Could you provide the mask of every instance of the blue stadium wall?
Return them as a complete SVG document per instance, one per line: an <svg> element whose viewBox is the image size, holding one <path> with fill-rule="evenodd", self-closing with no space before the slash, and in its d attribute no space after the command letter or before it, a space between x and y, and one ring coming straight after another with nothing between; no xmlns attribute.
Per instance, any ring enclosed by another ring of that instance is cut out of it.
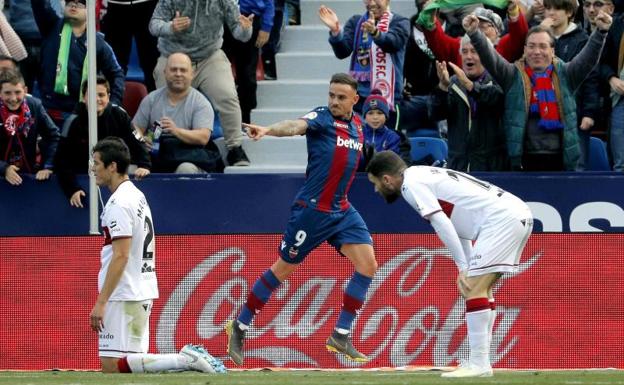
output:
<svg viewBox="0 0 624 385"><path fill-rule="evenodd" d="M216 174L198 177L180 178L169 175L152 175L143 181L134 181L146 195L154 215L157 234L275 234L283 231L293 199L304 180L304 175L228 175ZM536 218L534 232L623 232L624 226L624 175L611 173L551 173L547 174L475 173L475 175L519 196L530 204ZM88 210L70 207L55 178L41 182L27 176L21 186L13 187L4 181L0 182L0 236L47 236L88 234ZM375 193L365 174L359 174L353 184L349 201L359 210L373 233L424 233L433 231L403 200L389 206ZM80 177L80 184L87 186L87 177ZM109 195L109 191L103 191L104 202Z"/></svg>

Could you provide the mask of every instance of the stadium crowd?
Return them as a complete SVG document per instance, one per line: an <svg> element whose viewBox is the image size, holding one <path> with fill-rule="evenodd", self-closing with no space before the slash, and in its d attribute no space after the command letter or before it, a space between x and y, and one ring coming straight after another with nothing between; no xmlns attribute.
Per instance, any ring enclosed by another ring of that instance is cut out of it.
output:
<svg viewBox="0 0 624 385"><path fill-rule="evenodd" d="M375 152L389 149L398 153L409 165L440 163L430 156L413 159L410 150L411 137L432 137L448 144L447 167L464 171L580 171L591 169L591 136L606 140L611 170L624 172L624 18L621 13L624 3L613 0L487 0L483 4L462 0L414 0L413 16L392 13L392 0L365 0L359 5L361 13L342 21L330 7L320 6L318 20L328 28L328 43L337 58L349 60L349 73L357 80L359 100L353 110L362 115L364 138L360 172ZM226 2L191 0L181 5L171 0L98 0L97 5L98 33L96 44L98 79L98 117L104 137L115 131L130 142L137 177L147 177L151 171L193 173L222 172L224 165L247 166L251 163L241 145L244 135L242 123L250 123L250 113L257 105L257 78L268 80L280 78L274 67L283 23L299 23L297 1L245 0ZM84 91L88 65L86 59L86 0L0 0L0 17L0 172L8 183L19 185L22 172L36 174L38 179L46 179L52 173L60 173L65 193L77 207L83 194L71 176L87 169L70 163L84 160L86 112ZM137 86L125 82L134 38L144 78L141 104L126 95ZM228 154L222 159L214 143L214 121L220 122ZM169 57L175 54L181 64L171 65Z"/></svg>

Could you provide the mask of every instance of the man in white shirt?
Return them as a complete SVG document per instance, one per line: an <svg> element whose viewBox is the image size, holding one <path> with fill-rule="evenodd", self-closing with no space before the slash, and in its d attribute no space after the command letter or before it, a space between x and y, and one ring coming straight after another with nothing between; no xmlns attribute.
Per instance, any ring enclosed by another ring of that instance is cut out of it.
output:
<svg viewBox="0 0 624 385"><path fill-rule="evenodd" d="M99 336L99 353L103 373L151 372L193 370L204 372L226 372L223 364L209 354L199 345L185 345L178 354L147 354L149 343L149 319L153 299L159 298L155 269L155 241L153 221L150 208L143 194L129 179L127 172L130 161L130 151L121 138L107 137L97 143L93 150L93 164L91 168L98 186L106 186L113 192L102 212L101 223L105 239L101 254L101 267L98 278L98 297L90 315L90 326Z"/></svg>
<svg viewBox="0 0 624 385"><path fill-rule="evenodd" d="M517 197L489 183L455 170L423 166L407 167L403 160L391 151L376 153L367 167L368 178L375 186L375 190L390 204L402 196L425 220L429 221L442 241L449 250L458 268L457 286L466 303L466 319L470 350L470 362L451 372L443 373L442 377L488 377L493 375L489 357L492 330L496 315L492 288L503 273L517 271L523 249L532 231L533 220L529 207Z"/></svg>

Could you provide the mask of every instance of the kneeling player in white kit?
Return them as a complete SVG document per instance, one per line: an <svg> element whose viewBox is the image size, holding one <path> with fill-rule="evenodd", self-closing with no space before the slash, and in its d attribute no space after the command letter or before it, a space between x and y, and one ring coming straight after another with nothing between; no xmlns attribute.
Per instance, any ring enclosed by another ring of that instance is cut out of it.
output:
<svg viewBox="0 0 624 385"><path fill-rule="evenodd" d="M99 295L90 315L90 327L99 334L99 353L103 373L124 372L153 372L194 370L204 372L226 372L223 363L206 352L202 346L189 344L184 346L178 354L147 354L149 343L149 319L153 299L159 298L155 267L155 245L154 228L150 208L143 193L130 181L127 172L130 161L129 149L121 138L109 137L98 142L93 151L93 163L91 170L95 175L97 185L107 187L113 192L101 214L101 224L106 239L101 252L101 267L98 279Z"/></svg>
<svg viewBox="0 0 624 385"><path fill-rule="evenodd" d="M448 169L424 166L407 167L401 158L391 151L376 153L367 167L368 178L375 186L375 190L390 204L401 196L425 219L429 221L442 241L449 250L459 270L457 281L458 288L466 303L466 319L470 350L470 359L467 365L463 365L456 370L442 374L443 377L489 377L493 374L489 357L492 330L496 316L492 288L503 273L517 271L523 249L532 231L533 221L529 207L517 197L491 184L460 172Z"/></svg>

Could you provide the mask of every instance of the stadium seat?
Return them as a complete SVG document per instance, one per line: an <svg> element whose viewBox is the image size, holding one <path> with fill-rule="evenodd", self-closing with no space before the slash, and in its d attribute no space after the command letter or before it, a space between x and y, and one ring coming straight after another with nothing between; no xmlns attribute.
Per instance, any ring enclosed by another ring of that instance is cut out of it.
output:
<svg viewBox="0 0 624 385"><path fill-rule="evenodd" d="M411 154L412 160L417 161L422 159L430 155L435 161L443 161L447 160L448 148L446 141L440 138L424 137L413 137L409 138L411 146Z"/></svg>
<svg viewBox="0 0 624 385"><path fill-rule="evenodd" d="M125 81L125 89L122 102L122 106L131 117L135 115L143 98L148 95L147 89L143 83L132 81Z"/></svg>
<svg viewBox="0 0 624 385"><path fill-rule="evenodd" d="M412 131L408 131L407 134L408 137L424 137L441 138L440 133L437 128L422 128Z"/></svg>
<svg viewBox="0 0 624 385"><path fill-rule="evenodd" d="M594 137L590 137L590 141L588 159L588 163L587 171L610 171L611 169L608 158L605 142L598 138Z"/></svg>

